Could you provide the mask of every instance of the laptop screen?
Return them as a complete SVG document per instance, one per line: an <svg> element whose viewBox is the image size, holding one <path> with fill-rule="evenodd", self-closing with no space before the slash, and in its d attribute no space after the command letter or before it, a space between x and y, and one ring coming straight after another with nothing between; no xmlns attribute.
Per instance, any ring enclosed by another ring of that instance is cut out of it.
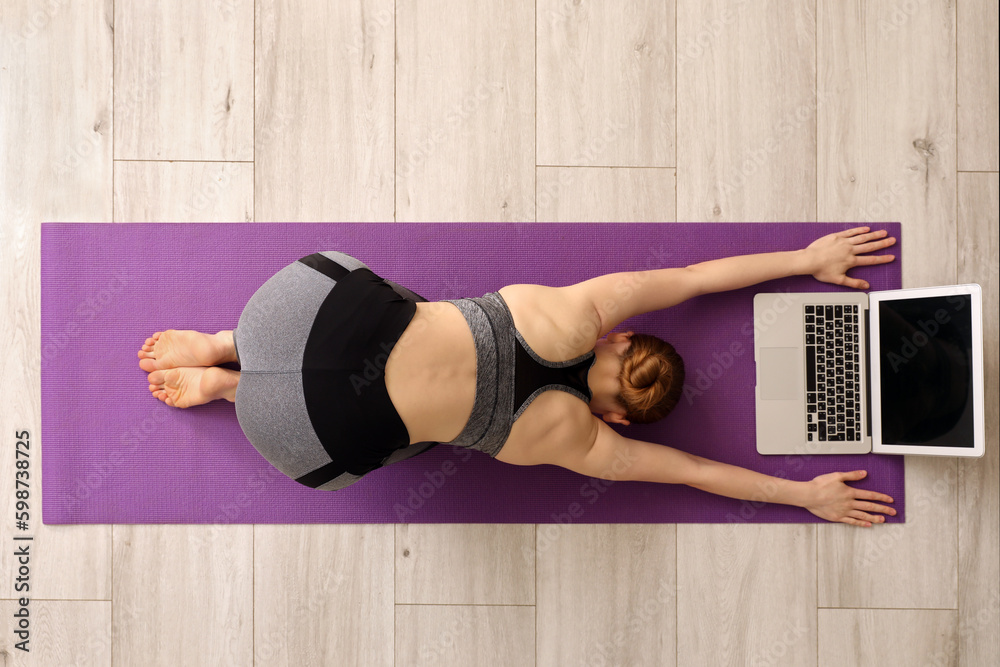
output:
<svg viewBox="0 0 1000 667"><path fill-rule="evenodd" d="M886 444L964 447L974 447L974 428L972 358L973 335L971 298L968 294L883 300L878 303L882 442Z"/></svg>

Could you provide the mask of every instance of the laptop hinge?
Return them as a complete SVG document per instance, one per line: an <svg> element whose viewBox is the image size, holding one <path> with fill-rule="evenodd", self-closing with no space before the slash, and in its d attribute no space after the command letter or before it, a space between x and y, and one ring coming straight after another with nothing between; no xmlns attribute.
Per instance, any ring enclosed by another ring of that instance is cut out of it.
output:
<svg viewBox="0 0 1000 667"><path fill-rule="evenodd" d="M865 376L866 390L865 394L866 406L866 434L870 439L872 435L871 398L871 374L872 364L870 344L870 308L864 308L864 344L866 363Z"/></svg>

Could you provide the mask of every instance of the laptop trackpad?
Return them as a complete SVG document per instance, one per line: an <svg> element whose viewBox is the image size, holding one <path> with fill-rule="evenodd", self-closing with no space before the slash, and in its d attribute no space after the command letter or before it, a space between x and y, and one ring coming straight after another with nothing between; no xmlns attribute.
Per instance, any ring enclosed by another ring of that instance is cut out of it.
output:
<svg viewBox="0 0 1000 667"><path fill-rule="evenodd" d="M787 400L799 398L801 394L801 372L798 359L800 354L799 348L761 348L759 352L758 369L759 395L762 400Z"/></svg>

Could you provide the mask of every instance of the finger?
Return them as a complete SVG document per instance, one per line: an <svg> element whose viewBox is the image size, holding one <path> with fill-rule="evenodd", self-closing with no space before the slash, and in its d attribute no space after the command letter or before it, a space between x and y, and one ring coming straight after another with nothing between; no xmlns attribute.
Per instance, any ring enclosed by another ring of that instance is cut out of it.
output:
<svg viewBox="0 0 1000 667"><path fill-rule="evenodd" d="M880 512L892 515L896 515L894 509L873 503L859 500L855 504L854 508L858 510L870 512Z"/></svg>
<svg viewBox="0 0 1000 667"><path fill-rule="evenodd" d="M892 497L887 495L871 491L859 490L856 492L855 499L876 500L890 503L894 502Z"/></svg>
<svg viewBox="0 0 1000 667"><path fill-rule="evenodd" d="M866 243L886 236L887 232L886 230L878 230L870 232L858 234L849 239L855 244Z"/></svg>
<svg viewBox="0 0 1000 667"><path fill-rule="evenodd" d="M868 522L859 520L850 516L846 516L839 521L852 525L866 527L870 527L872 523Z"/></svg>
<svg viewBox="0 0 1000 667"><path fill-rule="evenodd" d="M884 517L877 515L871 515L860 511L854 510L849 513L849 516L869 524L878 523L884 523Z"/></svg>
<svg viewBox="0 0 1000 667"><path fill-rule="evenodd" d="M843 472L839 473L841 481L859 480L866 476L866 470L855 470L848 472Z"/></svg>
<svg viewBox="0 0 1000 667"><path fill-rule="evenodd" d="M856 266L862 266L887 263L894 260L896 256L889 254L885 255L863 255L854 257L854 262Z"/></svg>
<svg viewBox="0 0 1000 667"><path fill-rule="evenodd" d="M886 239L882 239L855 245L854 250L855 254L859 254L871 252L892 246L895 243L896 239L892 237Z"/></svg>
<svg viewBox="0 0 1000 667"><path fill-rule="evenodd" d="M840 283L841 285L857 289L869 289L869 284L865 281L858 279L852 278L845 275L842 279Z"/></svg>
<svg viewBox="0 0 1000 667"><path fill-rule="evenodd" d="M859 234L868 232L871 229L868 227L858 227L854 228L840 232L839 236L846 238L848 238Z"/></svg>

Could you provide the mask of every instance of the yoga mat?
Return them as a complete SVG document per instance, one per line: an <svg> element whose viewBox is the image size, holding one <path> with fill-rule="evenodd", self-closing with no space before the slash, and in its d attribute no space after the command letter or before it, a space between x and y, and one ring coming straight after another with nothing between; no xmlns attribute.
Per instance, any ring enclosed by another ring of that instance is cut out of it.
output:
<svg viewBox="0 0 1000 667"><path fill-rule="evenodd" d="M259 286L288 263L318 250L337 249L360 258L374 271L432 300L477 296L515 282L563 286L606 273L683 265L729 255L801 248L823 234L855 226L851 224L761 223L566 224L242 223L236 224L44 223L41 244L41 339L43 522L50 524L95 523L536 523L821 522L803 508L731 499L680 485L597 480L554 466L514 467L474 451L443 446L372 473L348 488L332 492L309 489L282 475L257 453L239 428L233 403L220 401L184 410L168 407L150 395L146 375L138 366L137 350L152 332L173 328L211 332L234 328L245 303ZM887 522L904 520L903 458L877 455L764 457L755 450L752 297L758 291L821 291L842 289L799 276L733 292L702 296L670 309L633 318L619 328L657 334L673 343L686 361L688 393L673 414L657 424L631 426L621 431L630 437L667 444L709 458L800 481L831 471L869 470L867 479L855 486L891 494L899 514ZM852 271L878 289L900 287L900 261ZM885 224L892 235L899 236L899 224Z"/></svg>

